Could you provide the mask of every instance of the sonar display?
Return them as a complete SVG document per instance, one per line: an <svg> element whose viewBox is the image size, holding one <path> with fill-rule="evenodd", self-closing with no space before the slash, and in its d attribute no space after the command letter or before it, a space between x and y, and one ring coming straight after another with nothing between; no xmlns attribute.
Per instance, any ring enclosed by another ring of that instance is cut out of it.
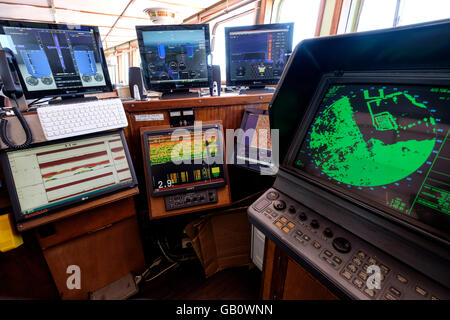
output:
<svg viewBox="0 0 450 320"><path fill-rule="evenodd" d="M339 85L331 85L324 95L299 151L294 165L302 171L362 199L366 202L389 208L432 225L446 224L449 230L450 214L450 144L448 140L450 119L447 109L450 99L450 90L446 88L437 88L429 86L373 85Z"/></svg>

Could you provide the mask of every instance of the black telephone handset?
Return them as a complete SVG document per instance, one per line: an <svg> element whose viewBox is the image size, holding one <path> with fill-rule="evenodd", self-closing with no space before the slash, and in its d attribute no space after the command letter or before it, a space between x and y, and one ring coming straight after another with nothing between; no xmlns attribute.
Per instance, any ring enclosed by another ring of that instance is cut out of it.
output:
<svg viewBox="0 0 450 320"><path fill-rule="evenodd" d="M3 82L3 92L7 97L11 98L14 94L16 99L20 98L23 94L23 92L18 75L15 64L15 59L13 53L8 49L2 49L0 52L0 76Z"/></svg>
<svg viewBox="0 0 450 320"><path fill-rule="evenodd" d="M1 110L0 133L0 138L9 148L18 149L23 149L28 147L32 141L32 133L25 119L19 109L19 106L17 100L23 96L23 91L20 82L16 67L16 63L14 55L9 49L0 49L0 74L3 84L2 90L5 96L15 101L15 105L12 109L22 126L26 136L26 139L24 143L20 145L16 145L10 141L7 135L7 126L8 120L5 119L6 114L5 110Z"/></svg>

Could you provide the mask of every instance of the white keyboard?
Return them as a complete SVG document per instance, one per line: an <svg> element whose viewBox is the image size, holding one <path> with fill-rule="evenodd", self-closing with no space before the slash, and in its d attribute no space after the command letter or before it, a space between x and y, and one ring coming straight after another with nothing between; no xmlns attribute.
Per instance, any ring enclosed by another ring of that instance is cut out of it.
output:
<svg viewBox="0 0 450 320"><path fill-rule="evenodd" d="M120 99L107 99L105 100L97 100L79 103L52 105L38 108L37 111L40 122L47 140L53 140L92 133L113 129L126 127L128 124L123 106Z"/></svg>

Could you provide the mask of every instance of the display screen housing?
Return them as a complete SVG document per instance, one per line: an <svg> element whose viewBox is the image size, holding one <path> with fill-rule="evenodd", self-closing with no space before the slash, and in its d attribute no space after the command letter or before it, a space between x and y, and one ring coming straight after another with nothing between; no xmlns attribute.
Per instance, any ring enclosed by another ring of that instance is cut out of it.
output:
<svg viewBox="0 0 450 320"><path fill-rule="evenodd" d="M137 182L124 135L122 130L87 136L81 138L59 140L51 143L37 144L23 150L4 150L1 155L2 163L15 216L17 222L27 221L34 218L41 217L68 206L119 190L135 186Z"/></svg>
<svg viewBox="0 0 450 320"><path fill-rule="evenodd" d="M194 127L187 127L143 132L145 152L145 163L147 170L149 187L152 196L157 196L191 191L208 188L215 188L226 185L226 169L224 157L223 137L220 125L207 125L201 127L201 130L194 130Z"/></svg>
<svg viewBox="0 0 450 320"><path fill-rule="evenodd" d="M359 75L336 77L328 75L323 78L288 153L286 167L302 177L373 211L414 228L418 227L448 240L450 232L450 139L450 116L448 109L450 98L450 77L440 74L433 78L431 74L389 74L377 74L369 76Z"/></svg>
<svg viewBox="0 0 450 320"><path fill-rule="evenodd" d="M194 88L210 87L211 77L211 69L209 61L210 57L210 43L209 26L206 24L197 24L195 25L175 25L153 26L136 26L137 36L141 58L144 82L147 89L162 92L185 89Z"/></svg>
<svg viewBox="0 0 450 320"><path fill-rule="evenodd" d="M253 86L276 85L280 79L285 66L292 51L293 33L294 23L282 23L276 24L257 25L225 28L226 54L226 64L227 86Z"/></svg>
<svg viewBox="0 0 450 320"><path fill-rule="evenodd" d="M78 26L70 25L0 20L0 45L11 50L14 54L18 65L18 71L24 93L27 99L101 92L112 92L112 87L98 29L94 26Z"/></svg>

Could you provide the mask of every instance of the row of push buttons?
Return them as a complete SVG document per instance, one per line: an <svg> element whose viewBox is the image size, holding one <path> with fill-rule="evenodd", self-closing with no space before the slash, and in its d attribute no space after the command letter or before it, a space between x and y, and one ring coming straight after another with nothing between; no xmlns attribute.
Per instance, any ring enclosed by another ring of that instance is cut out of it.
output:
<svg viewBox="0 0 450 320"><path fill-rule="evenodd" d="M291 232L291 230L295 228L295 224L291 221L290 221L286 218L282 216L277 220L273 223L284 232L287 234Z"/></svg>
<svg viewBox="0 0 450 320"><path fill-rule="evenodd" d="M327 250L325 250L320 254L321 258L325 261L331 266L335 268L339 267L342 263L342 259L339 257L334 255L331 251Z"/></svg>

